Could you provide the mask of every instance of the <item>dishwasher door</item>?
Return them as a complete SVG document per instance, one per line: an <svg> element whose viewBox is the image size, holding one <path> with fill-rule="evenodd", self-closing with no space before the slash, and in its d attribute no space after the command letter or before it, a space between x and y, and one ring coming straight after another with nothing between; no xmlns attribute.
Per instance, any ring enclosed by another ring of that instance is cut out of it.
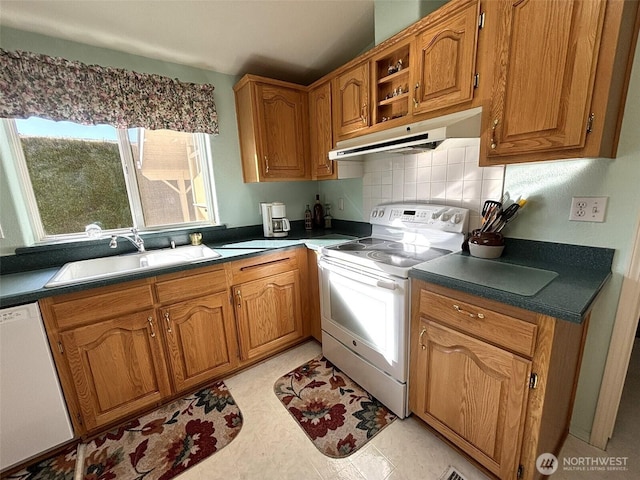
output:
<svg viewBox="0 0 640 480"><path fill-rule="evenodd" d="M39 310L38 305L34 303L0 310L0 471L72 439L74 435Z"/></svg>

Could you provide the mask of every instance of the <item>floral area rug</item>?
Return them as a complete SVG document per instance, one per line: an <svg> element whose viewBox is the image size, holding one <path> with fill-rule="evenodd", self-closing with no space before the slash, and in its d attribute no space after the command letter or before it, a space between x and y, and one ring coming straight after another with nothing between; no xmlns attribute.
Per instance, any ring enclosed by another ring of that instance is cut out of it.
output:
<svg viewBox="0 0 640 480"><path fill-rule="evenodd" d="M29 466L21 471L1 478L21 480L74 480L77 446L70 447L61 453L42 461Z"/></svg>
<svg viewBox="0 0 640 480"><path fill-rule="evenodd" d="M208 387L161 407L150 413L98 437L86 445L84 459L83 480L169 480L223 448L237 436L242 427L243 419L240 411L225 384L220 381ZM70 450L11 475L7 479L28 480L73 480L76 461L76 447Z"/></svg>
<svg viewBox="0 0 640 480"><path fill-rule="evenodd" d="M397 418L394 414L321 355L277 379L273 391L309 437L318 450L329 457L340 458L348 456L356 451Z"/></svg>

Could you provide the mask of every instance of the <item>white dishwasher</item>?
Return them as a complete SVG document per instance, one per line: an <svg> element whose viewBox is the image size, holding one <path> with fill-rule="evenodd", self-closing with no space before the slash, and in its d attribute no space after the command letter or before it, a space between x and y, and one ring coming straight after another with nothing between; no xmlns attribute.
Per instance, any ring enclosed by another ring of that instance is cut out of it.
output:
<svg viewBox="0 0 640 480"><path fill-rule="evenodd" d="M34 303L0 310L0 471L72 439L74 435L39 310L38 305Z"/></svg>

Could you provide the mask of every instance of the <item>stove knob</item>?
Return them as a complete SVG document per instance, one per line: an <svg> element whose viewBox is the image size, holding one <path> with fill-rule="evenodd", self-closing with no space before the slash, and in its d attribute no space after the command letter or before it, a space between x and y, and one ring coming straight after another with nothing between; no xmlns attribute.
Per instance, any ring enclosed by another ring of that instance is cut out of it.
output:
<svg viewBox="0 0 640 480"><path fill-rule="evenodd" d="M453 224L458 224L461 220L461 216L458 212L451 217L450 222Z"/></svg>
<svg viewBox="0 0 640 480"><path fill-rule="evenodd" d="M385 211L386 210L382 209L378 211L378 217L384 217Z"/></svg>
<svg viewBox="0 0 640 480"><path fill-rule="evenodd" d="M378 213L378 211L376 210L372 210L371 216L372 218L376 218Z"/></svg>
<svg viewBox="0 0 640 480"><path fill-rule="evenodd" d="M442 214L441 220L444 222L448 221L450 217L450 215L447 211L447 213Z"/></svg>
<svg viewBox="0 0 640 480"><path fill-rule="evenodd" d="M447 209L441 209L433 213L432 214L432 219L435 220L443 214L446 210Z"/></svg>

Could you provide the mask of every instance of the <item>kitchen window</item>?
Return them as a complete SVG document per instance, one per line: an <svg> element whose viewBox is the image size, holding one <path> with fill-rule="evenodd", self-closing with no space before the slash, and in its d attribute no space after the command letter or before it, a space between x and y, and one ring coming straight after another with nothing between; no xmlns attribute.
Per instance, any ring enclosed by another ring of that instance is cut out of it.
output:
<svg viewBox="0 0 640 480"><path fill-rule="evenodd" d="M4 120L15 160L14 164L21 183L36 240L47 242L84 236L86 225L97 223L105 231L116 231L135 227L143 231L217 224L216 206L209 136L203 133L187 133L168 130L150 130L142 128L118 128L108 125L82 125L70 122L58 122L35 117L27 119Z"/></svg>

